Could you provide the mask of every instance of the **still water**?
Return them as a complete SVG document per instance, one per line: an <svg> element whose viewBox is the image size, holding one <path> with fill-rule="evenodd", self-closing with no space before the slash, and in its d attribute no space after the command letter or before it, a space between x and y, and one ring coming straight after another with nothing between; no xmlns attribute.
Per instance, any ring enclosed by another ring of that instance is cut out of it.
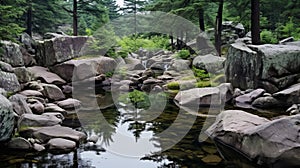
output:
<svg viewBox="0 0 300 168"><path fill-rule="evenodd" d="M169 101L163 111L158 114L152 114L156 111L149 112L149 111L138 110L120 106L116 107L111 99L111 94L104 93L98 96L98 103L102 110L96 110L88 109L82 110L68 119L63 125L74 126L81 122L81 128L86 132L88 136L95 136L99 137L97 144L89 143L82 145L75 151L68 154L53 155L48 153L40 154L23 153L10 151L0 153L0 167L16 167L25 168L38 167L54 168L58 167L69 168L85 168L89 167L102 168L117 168L121 167L144 168L175 168L179 167L188 168L195 168L238 167L232 163L224 161L218 153L213 143L208 139L200 143L198 138L206 118L196 116L187 112L181 110L171 101Z"/></svg>

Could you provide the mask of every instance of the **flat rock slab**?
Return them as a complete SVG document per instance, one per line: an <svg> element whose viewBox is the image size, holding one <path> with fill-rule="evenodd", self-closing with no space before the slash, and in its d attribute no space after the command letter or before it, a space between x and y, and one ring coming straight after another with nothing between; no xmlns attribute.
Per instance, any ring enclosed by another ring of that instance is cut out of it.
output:
<svg viewBox="0 0 300 168"><path fill-rule="evenodd" d="M57 105L62 108L65 109L71 109L80 108L81 106L81 102L78 100L70 98L67 99L62 101L57 102Z"/></svg>
<svg viewBox="0 0 300 168"><path fill-rule="evenodd" d="M33 66L28 68L31 73L33 73L36 79L41 79L47 83L50 84L64 84L67 82L64 80L56 74L49 71L49 69L47 68L42 67L38 66Z"/></svg>
<svg viewBox="0 0 300 168"><path fill-rule="evenodd" d="M31 127L26 129L22 131L20 131L20 135L24 137L30 137L35 138L41 141L42 142L46 142L54 138L62 138L71 140L77 142L77 143L86 141L87 136L83 133L72 129L68 127L65 127L58 125L55 126L45 127L36 128L38 127Z"/></svg>
<svg viewBox="0 0 300 168"><path fill-rule="evenodd" d="M21 137L16 137L18 138L15 138L9 141L7 145L8 148L16 150L31 150L33 147L31 143L27 140L26 139Z"/></svg>
<svg viewBox="0 0 300 168"><path fill-rule="evenodd" d="M25 91L21 91L20 94L25 96L28 97L43 97L43 94L41 92L34 90L23 90Z"/></svg>
<svg viewBox="0 0 300 168"><path fill-rule="evenodd" d="M60 124L62 121L61 119L56 117L57 116L52 115L42 114L43 115L29 114L24 114L20 117L19 122L19 127L20 129L33 126L41 127L42 126L51 126Z"/></svg>
<svg viewBox="0 0 300 168"><path fill-rule="evenodd" d="M274 97L280 100L284 101L286 106L291 106L292 104L296 104L300 103L300 83L298 84L293 85L286 89L279 92L273 94L273 98Z"/></svg>
<svg viewBox="0 0 300 168"><path fill-rule="evenodd" d="M76 147L76 142L69 140L61 138L53 138L48 141L47 146L49 146L49 148L50 152L55 153L66 153L71 151L75 149Z"/></svg>

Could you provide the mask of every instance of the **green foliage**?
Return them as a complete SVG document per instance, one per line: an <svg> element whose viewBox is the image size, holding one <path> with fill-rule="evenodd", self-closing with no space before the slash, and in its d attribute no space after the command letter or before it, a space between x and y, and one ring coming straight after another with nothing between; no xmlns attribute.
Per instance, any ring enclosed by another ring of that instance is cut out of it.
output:
<svg viewBox="0 0 300 168"><path fill-rule="evenodd" d="M191 54L190 54L189 50L181 50L177 52L175 56L176 58L185 59L189 58Z"/></svg>
<svg viewBox="0 0 300 168"><path fill-rule="evenodd" d="M261 39L261 43L266 44L271 43L269 44L274 44L278 43L278 41L274 34L270 31L266 30L264 30L260 33Z"/></svg>
<svg viewBox="0 0 300 168"><path fill-rule="evenodd" d="M198 81L196 84L197 89L198 88L207 87L215 86L214 85L211 81Z"/></svg>
<svg viewBox="0 0 300 168"><path fill-rule="evenodd" d="M300 39L300 29L294 21L293 17L290 17L288 22L287 22L284 24L279 25L276 31L278 32L279 39L281 39L293 36L296 39Z"/></svg>
<svg viewBox="0 0 300 168"><path fill-rule="evenodd" d="M167 83L167 88L171 90L179 90L180 88L180 83L177 81L174 81Z"/></svg>
<svg viewBox="0 0 300 168"><path fill-rule="evenodd" d="M112 71L108 72L107 73L106 71L105 76L110 78L111 77L114 75L114 72Z"/></svg>
<svg viewBox="0 0 300 168"><path fill-rule="evenodd" d="M24 13L25 9L26 8L21 7L21 4L25 1L15 0L8 0L4 2L1 1L0 4L0 40L10 40L16 42L16 40L15 40L20 33L24 30L18 23L18 18Z"/></svg>
<svg viewBox="0 0 300 168"><path fill-rule="evenodd" d="M203 80L209 78L210 78L210 76L205 70L199 69L195 67L192 68L192 69L194 73L195 77L200 78L198 79Z"/></svg>
<svg viewBox="0 0 300 168"><path fill-rule="evenodd" d="M121 47L121 51L118 52L119 55L123 57L127 57L128 53L137 51L141 48L149 50L168 49L169 44L169 40L166 37L162 36L154 36L149 38L137 37L128 37L128 36L117 40L118 45Z"/></svg>
<svg viewBox="0 0 300 168"><path fill-rule="evenodd" d="M136 108L142 108L146 109L150 107L150 100L147 94L144 92L136 90L133 90L133 91L126 94L124 94L119 97L119 101L120 101L126 104L131 103L133 103Z"/></svg>

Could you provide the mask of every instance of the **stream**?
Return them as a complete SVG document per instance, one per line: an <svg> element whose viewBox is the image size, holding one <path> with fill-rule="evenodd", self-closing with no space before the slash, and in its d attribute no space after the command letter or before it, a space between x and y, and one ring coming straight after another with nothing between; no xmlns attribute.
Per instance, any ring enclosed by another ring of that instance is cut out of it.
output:
<svg viewBox="0 0 300 168"><path fill-rule="evenodd" d="M113 101L107 97L111 97L110 93L102 93L99 97L101 102L105 104L105 109L80 111L77 115L72 115L62 124L66 126L78 127L80 121L82 127L78 128L84 129L88 136L98 136L99 138L96 144L89 142L80 146L76 151L66 154L60 154L56 155L48 153L37 154L29 153L22 153L15 151L1 151L0 156L0 167L35 168L45 167L48 168L56 167L65 168L83 168L92 167L99 168L103 167L108 168L126 167L143 168L193 168L197 168L201 167L206 168L227 167L225 168L238 167L236 164L223 160L212 141L208 139L203 142L199 142L199 135L206 118L196 116L185 111L179 112L180 110L173 102L169 100L162 113L152 120L147 119L153 115L147 116L148 113L139 112L130 109L117 107L112 103L106 101ZM175 123L180 114L183 119L181 123ZM182 132L185 136L177 141L176 137L180 136ZM164 130L168 130L168 137L163 134ZM186 131L185 125L191 125L190 129ZM195 121L188 119L193 117ZM137 116L140 119L136 120Z"/></svg>

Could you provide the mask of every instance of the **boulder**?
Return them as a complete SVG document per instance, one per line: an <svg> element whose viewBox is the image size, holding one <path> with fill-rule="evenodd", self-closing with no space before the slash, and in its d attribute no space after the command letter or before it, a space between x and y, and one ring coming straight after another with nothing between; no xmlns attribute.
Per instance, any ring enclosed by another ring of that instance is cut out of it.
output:
<svg viewBox="0 0 300 168"><path fill-rule="evenodd" d="M115 60L111 58L100 56L101 57L90 58L88 59L72 60L59 64L55 66L51 67L51 69L54 73L59 74L62 78L68 82L87 79L91 77L94 77L98 75L107 73L108 72L114 72L115 68L116 68L117 64Z"/></svg>
<svg viewBox="0 0 300 168"><path fill-rule="evenodd" d="M7 91L2 88L0 88L0 94L4 96L5 97L7 97Z"/></svg>
<svg viewBox="0 0 300 168"><path fill-rule="evenodd" d="M38 66L32 66L34 67L29 67L28 70L34 75L35 79L40 80L49 84L64 84L67 82L64 80L56 74L49 71L48 68L46 68Z"/></svg>
<svg viewBox="0 0 300 168"><path fill-rule="evenodd" d="M124 59L125 63L126 63L125 68L126 66L127 70L143 70L146 68L141 64L141 60L134 58L132 58L128 57Z"/></svg>
<svg viewBox="0 0 300 168"><path fill-rule="evenodd" d="M71 109L80 108L81 106L81 102L78 100L70 98L67 99L62 101L57 102L57 105L62 108L65 109Z"/></svg>
<svg viewBox="0 0 300 168"><path fill-rule="evenodd" d="M81 51L85 45L88 39L88 37L84 36L65 36L61 35L63 36L57 36L53 38L44 40L45 41L38 41L37 44L37 51L36 58L38 65L45 66L52 66L56 64L64 62L77 57L81 56Z"/></svg>
<svg viewBox="0 0 300 168"><path fill-rule="evenodd" d="M251 105L254 107L265 109L266 108L273 108L280 107L281 105L280 101L279 101L273 97L271 96L268 96L264 97L260 97L254 100Z"/></svg>
<svg viewBox="0 0 300 168"><path fill-rule="evenodd" d="M20 90L20 85L17 76L13 73L13 69L10 65L0 61L0 87L6 90L7 91L12 92L16 92Z"/></svg>
<svg viewBox="0 0 300 168"><path fill-rule="evenodd" d="M32 81L34 79L33 75L27 68L23 67L16 67L18 68L14 68L14 72L18 79L19 83L26 83Z"/></svg>
<svg viewBox="0 0 300 168"><path fill-rule="evenodd" d="M239 107L247 107L248 105L250 106L253 101L264 94L265 92L265 90L263 89L258 89L254 90L246 94L239 96L234 99L235 101L235 105Z"/></svg>
<svg viewBox="0 0 300 168"><path fill-rule="evenodd" d="M36 114L40 114L44 113L44 107L43 103L38 100L34 98L31 98L27 100L28 105L33 113Z"/></svg>
<svg viewBox="0 0 300 168"><path fill-rule="evenodd" d="M32 90L23 90L25 91L21 91L19 94L23 95L27 97L43 97L43 95L40 91Z"/></svg>
<svg viewBox="0 0 300 168"><path fill-rule="evenodd" d="M45 147L44 146L37 143L34 143L33 145L33 149L38 152L41 152L45 150Z"/></svg>
<svg viewBox="0 0 300 168"><path fill-rule="evenodd" d="M76 143L73 141L61 138L53 138L48 141L47 145L51 153L67 153L73 151L76 147Z"/></svg>
<svg viewBox="0 0 300 168"><path fill-rule="evenodd" d="M63 109L55 104L51 103L48 103L47 105L46 103L45 110L43 111L48 112L58 112L63 114L66 113L66 110Z"/></svg>
<svg viewBox="0 0 300 168"><path fill-rule="evenodd" d="M77 142L77 143L86 141L87 136L83 133L78 131L76 131L68 127L65 127L58 125L54 126L46 127L30 127L21 131L20 130L20 135L24 137L31 138L35 138L42 142L46 142L54 138L62 138L71 140Z"/></svg>
<svg viewBox="0 0 300 168"><path fill-rule="evenodd" d="M293 85L288 88L281 91L277 92L273 94L273 97L285 103L282 103L282 106L291 106L293 104L299 104L300 102L300 83Z"/></svg>
<svg viewBox="0 0 300 168"><path fill-rule="evenodd" d="M42 84L43 90L42 92L44 96L50 99L50 100L54 100L56 101L60 100L65 99L65 96L62 91L58 86L51 84Z"/></svg>
<svg viewBox="0 0 300 168"><path fill-rule="evenodd" d="M23 57L22 52L21 54L20 46L18 44L8 41L0 41L1 45L0 46L2 46L1 49L3 51L0 55L0 61L6 62L7 63L13 66L13 67L24 66Z"/></svg>
<svg viewBox="0 0 300 168"><path fill-rule="evenodd" d="M43 115L29 114L23 114L20 118L18 122L18 126L21 130L27 127L37 127L48 126L52 126L60 124L62 121L59 117L58 119L55 115L41 114Z"/></svg>
<svg viewBox="0 0 300 168"><path fill-rule="evenodd" d="M300 78L300 62L299 58L300 54L300 46L294 45L273 45L269 44L261 45L246 45L242 43L235 43L230 46L228 52L227 59L225 64L226 80L234 85L232 87L237 87L242 89L255 88L262 88L271 93L274 93L291 85Z"/></svg>
<svg viewBox="0 0 300 168"><path fill-rule="evenodd" d="M32 112L26 101L26 97L20 94L16 94L10 97L9 98L9 99L12 104L14 112L18 114L19 116L26 113L32 113Z"/></svg>
<svg viewBox="0 0 300 168"><path fill-rule="evenodd" d="M299 134L300 128L299 123L300 119L300 115L284 117L271 121L252 114L237 110L227 110L218 115L214 124L208 128L206 132L215 142L220 152L221 152L225 159L246 159L260 166L275 167L275 168L286 167L295 167L299 166L300 160L299 156L300 148L300 138ZM231 156L238 156L241 158L234 158ZM232 155L232 152L239 154Z"/></svg>
<svg viewBox="0 0 300 168"><path fill-rule="evenodd" d="M7 145L7 146L9 149L18 150L32 150L33 148L32 144L26 139L21 137L16 137L18 138L14 138L9 141Z"/></svg>
<svg viewBox="0 0 300 168"><path fill-rule="evenodd" d="M0 131L0 142L6 141L10 139L13 133L15 120L13 111L12 106L8 99L2 95L0 94Z"/></svg>
<svg viewBox="0 0 300 168"><path fill-rule="evenodd" d="M192 63L194 67L199 68L197 69L207 70L207 72L212 73L216 73L224 70L224 64L226 59L222 57L216 56L212 54L207 54L209 55L199 56L198 56L193 59L193 63Z"/></svg>

